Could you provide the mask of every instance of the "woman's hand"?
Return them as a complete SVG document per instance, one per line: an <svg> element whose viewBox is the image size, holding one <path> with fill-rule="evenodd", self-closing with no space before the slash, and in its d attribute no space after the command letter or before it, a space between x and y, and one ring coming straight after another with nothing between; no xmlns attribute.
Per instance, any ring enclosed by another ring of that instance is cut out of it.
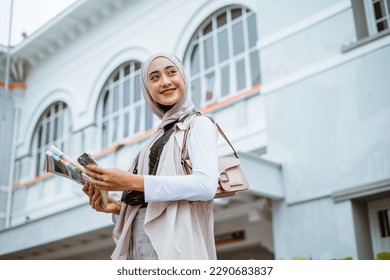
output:
<svg viewBox="0 0 390 280"><path fill-rule="evenodd" d="M107 207L103 207L101 195L99 189L98 189L91 184L91 183L87 182L82 188L83 192L87 194L89 198L89 203L92 207L94 209L99 212L110 213L115 214L119 214L121 206L120 202L116 200L111 196L108 197L108 202Z"/></svg>
<svg viewBox="0 0 390 280"><path fill-rule="evenodd" d="M87 171L86 173L90 176L89 183L100 189L110 191L122 191L129 190L144 191L144 179L142 175L135 175L116 168L103 168L99 166L95 165L89 165L86 167Z"/></svg>

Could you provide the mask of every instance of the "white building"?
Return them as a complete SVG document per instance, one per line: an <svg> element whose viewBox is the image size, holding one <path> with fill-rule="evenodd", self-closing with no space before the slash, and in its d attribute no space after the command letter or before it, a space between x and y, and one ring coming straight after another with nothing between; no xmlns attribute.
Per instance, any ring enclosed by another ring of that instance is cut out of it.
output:
<svg viewBox="0 0 390 280"><path fill-rule="evenodd" d="M0 47L0 115L0 259L108 259L113 249L111 216L92 211L80 186L66 179L45 173L44 150L53 143L75 158L86 149L94 155L101 165L127 169L144 141L158 122L145 109L138 82L140 65L150 54L161 51L175 53L185 64L191 78L192 99L199 108L214 115L240 154L242 165L250 183L250 190L228 199L215 201L215 229L219 259L290 259L296 257L319 259L332 259L336 258L373 259L378 252L390 251L390 78L390 0L324 0L318 1L212 0L165 1L115 0L80 0L8 52L7 47ZM5 77L7 54L11 58L9 82ZM230 153L229 147L220 139L220 155Z"/></svg>

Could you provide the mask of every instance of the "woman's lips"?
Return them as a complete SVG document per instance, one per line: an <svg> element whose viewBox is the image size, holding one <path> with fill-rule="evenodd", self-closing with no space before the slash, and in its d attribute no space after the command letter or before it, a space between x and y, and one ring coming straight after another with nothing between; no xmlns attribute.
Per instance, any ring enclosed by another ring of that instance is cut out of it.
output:
<svg viewBox="0 0 390 280"><path fill-rule="evenodd" d="M162 94L171 93L177 89L175 88L170 88L172 89L168 89L161 92L159 93Z"/></svg>

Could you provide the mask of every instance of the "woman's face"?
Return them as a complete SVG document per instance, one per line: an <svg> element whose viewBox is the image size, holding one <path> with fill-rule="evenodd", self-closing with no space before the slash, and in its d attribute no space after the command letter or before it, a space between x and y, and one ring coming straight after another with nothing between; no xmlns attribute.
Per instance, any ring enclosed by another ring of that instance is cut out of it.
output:
<svg viewBox="0 0 390 280"><path fill-rule="evenodd" d="M179 101L185 92L185 85L184 80L180 72L172 61L164 57L156 57L151 63L148 69L148 85L151 96L154 101L160 104L165 105L173 105Z"/></svg>

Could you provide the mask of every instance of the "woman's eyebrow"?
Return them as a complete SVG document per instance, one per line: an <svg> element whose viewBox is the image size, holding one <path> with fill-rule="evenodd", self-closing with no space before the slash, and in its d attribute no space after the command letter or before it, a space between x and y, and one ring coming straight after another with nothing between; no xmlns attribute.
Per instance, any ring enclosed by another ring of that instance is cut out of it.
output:
<svg viewBox="0 0 390 280"><path fill-rule="evenodd" d="M169 65L165 67L164 70L166 70L170 68L175 67L174 65ZM150 73L149 72L149 77L153 74L160 72L158 71L160 70L156 70L154 71Z"/></svg>

